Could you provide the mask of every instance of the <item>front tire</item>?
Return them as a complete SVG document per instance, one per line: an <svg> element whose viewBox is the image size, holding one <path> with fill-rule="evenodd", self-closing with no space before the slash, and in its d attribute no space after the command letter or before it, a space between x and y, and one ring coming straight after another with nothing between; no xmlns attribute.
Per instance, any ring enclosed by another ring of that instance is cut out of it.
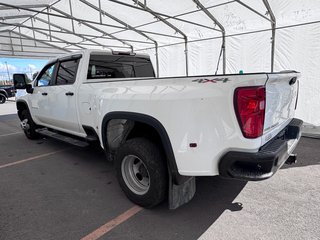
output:
<svg viewBox="0 0 320 240"><path fill-rule="evenodd" d="M119 183L123 191L130 200L136 204L146 208L150 208L156 206L164 200L167 194L168 182L166 163L163 155L159 148L152 142L144 138L135 138L129 140L120 147L117 153L115 161L115 166Z"/></svg>
<svg viewBox="0 0 320 240"><path fill-rule="evenodd" d="M39 136L37 132L36 133L37 126L33 121L29 111L26 109L22 111L21 116L21 126L27 138L32 140L40 138L39 137Z"/></svg>
<svg viewBox="0 0 320 240"><path fill-rule="evenodd" d="M4 104L6 101L6 96L2 94L0 94L0 104Z"/></svg>

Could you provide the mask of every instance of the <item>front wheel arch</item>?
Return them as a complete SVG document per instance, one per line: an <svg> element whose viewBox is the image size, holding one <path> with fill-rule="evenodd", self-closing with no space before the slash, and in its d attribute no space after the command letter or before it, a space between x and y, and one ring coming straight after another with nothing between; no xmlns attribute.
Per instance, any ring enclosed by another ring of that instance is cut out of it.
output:
<svg viewBox="0 0 320 240"><path fill-rule="evenodd" d="M4 104L6 102L7 98L4 94L0 92L0 104Z"/></svg>
<svg viewBox="0 0 320 240"><path fill-rule="evenodd" d="M30 111L26 102L22 100L18 100L16 103L16 105L18 113L19 119L22 120L22 115L21 115L23 110L28 110L30 113Z"/></svg>

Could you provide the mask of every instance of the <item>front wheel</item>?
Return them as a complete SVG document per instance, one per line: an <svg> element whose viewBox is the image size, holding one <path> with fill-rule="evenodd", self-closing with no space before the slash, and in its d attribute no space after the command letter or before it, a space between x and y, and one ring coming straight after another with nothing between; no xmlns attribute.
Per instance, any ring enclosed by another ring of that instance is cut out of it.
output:
<svg viewBox="0 0 320 240"><path fill-rule="evenodd" d="M4 104L6 101L6 96L2 94L0 94L0 104Z"/></svg>
<svg viewBox="0 0 320 240"><path fill-rule="evenodd" d="M23 130L27 138L34 140L34 139L38 139L39 137L38 133L36 132L37 126L33 121L29 111L26 109L22 111L21 116L21 123L20 123Z"/></svg>
<svg viewBox="0 0 320 240"><path fill-rule="evenodd" d="M120 147L116 156L115 164L118 180L122 189L131 201L143 207L150 208L162 202L166 198L168 183L167 185L168 180L165 160L161 151L155 144L144 138L137 138L129 140Z"/></svg>

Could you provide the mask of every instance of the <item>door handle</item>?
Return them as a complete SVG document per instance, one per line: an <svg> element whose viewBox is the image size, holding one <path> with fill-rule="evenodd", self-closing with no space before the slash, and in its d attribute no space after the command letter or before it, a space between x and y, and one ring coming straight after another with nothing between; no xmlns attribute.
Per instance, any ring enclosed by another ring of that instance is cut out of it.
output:
<svg viewBox="0 0 320 240"><path fill-rule="evenodd" d="M45 92L42 93L43 96L47 96L49 94Z"/></svg>
<svg viewBox="0 0 320 240"><path fill-rule="evenodd" d="M68 96L73 96L75 94L72 92L66 92L65 95Z"/></svg>

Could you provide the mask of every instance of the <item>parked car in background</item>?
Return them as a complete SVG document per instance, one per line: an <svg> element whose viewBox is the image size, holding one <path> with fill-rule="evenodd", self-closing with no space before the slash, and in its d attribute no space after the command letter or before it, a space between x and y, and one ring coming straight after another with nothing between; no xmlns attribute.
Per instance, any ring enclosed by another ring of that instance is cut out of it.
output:
<svg viewBox="0 0 320 240"><path fill-rule="evenodd" d="M15 91L14 86L10 85L2 85L4 86L0 86L0 104L1 104L5 103L7 99L15 96Z"/></svg>

